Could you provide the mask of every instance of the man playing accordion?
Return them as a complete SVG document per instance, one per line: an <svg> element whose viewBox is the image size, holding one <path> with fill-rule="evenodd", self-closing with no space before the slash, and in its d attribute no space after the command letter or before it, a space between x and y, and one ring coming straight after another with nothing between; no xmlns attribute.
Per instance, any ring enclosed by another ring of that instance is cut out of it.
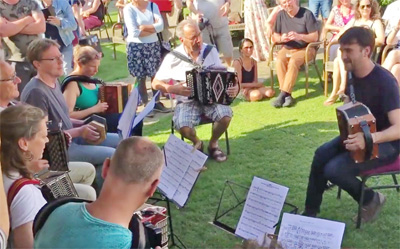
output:
<svg viewBox="0 0 400 249"><path fill-rule="evenodd" d="M182 44L173 51L186 57L189 61L179 58L172 53L168 54L163 61L152 83L153 88L168 93L176 94L178 103L176 107L173 119L176 128L186 138L193 142L195 148L203 151L203 143L197 136L194 127L199 124L203 116L208 118L215 122L208 149L210 156L218 162L226 161L227 157L218 146L218 138L225 132L228 127L232 117L232 109L228 106L215 103L210 105L201 105L197 100L189 100L187 97L191 95L192 89L186 86L186 72L195 68L195 64L188 62L191 60L195 63L199 64L203 67L222 68L224 67L221 62L217 51L214 47L209 51L209 45L202 42L201 33L199 28L196 22L192 20L184 20L177 25L177 34ZM238 83L233 86L226 89L226 93L231 97L236 96L239 90ZM167 84L173 79L174 85Z"/></svg>

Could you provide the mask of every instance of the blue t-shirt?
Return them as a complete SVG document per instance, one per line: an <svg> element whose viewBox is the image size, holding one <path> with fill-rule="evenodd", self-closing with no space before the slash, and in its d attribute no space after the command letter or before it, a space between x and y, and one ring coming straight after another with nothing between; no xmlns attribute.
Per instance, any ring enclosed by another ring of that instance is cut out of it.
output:
<svg viewBox="0 0 400 249"><path fill-rule="evenodd" d="M86 209L86 203L68 203L59 207L51 213L46 222L35 238L34 248L104 248L127 249L131 247L132 239L132 234L130 230L119 225L101 220L92 216Z"/></svg>

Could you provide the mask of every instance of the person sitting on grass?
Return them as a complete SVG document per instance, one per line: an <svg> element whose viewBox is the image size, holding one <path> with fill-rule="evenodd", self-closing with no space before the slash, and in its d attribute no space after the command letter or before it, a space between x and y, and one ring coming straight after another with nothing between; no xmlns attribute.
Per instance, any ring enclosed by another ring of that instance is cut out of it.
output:
<svg viewBox="0 0 400 249"><path fill-rule="evenodd" d="M251 57L253 53L253 41L247 38L243 38L239 44L240 58L234 60L233 65L238 75L240 85L243 89L243 94L246 100L253 102L261 100L265 98L269 98L274 95L274 91L265 87L262 83L258 82L258 75L257 62Z"/></svg>

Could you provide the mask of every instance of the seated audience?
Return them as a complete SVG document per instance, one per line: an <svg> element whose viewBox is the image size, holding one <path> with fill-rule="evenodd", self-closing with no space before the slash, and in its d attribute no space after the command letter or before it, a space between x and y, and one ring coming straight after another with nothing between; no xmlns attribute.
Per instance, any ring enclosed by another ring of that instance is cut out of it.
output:
<svg viewBox="0 0 400 249"><path fill-rule="evenodd" d="M42 206L46 204L46 200L44 199L40 190L34 184L28 184L22 187L16 194L15 184L11 193L9 192L15 182L20 178L33 179L34 174L46 168L46 165L38 163L42 156L45 145L48 141L47 136L46 116L41 109L28 105L18 105L6 109L0 113L0 127L1 145L0 149L1 163L3 174L5 192L10 196L14 195L12 201L8 203L10 214L11 226L12 244L11 248L33 248L33 239L32 226L35 216Z"/></svg>
<svg viewBox="0 0 400 249"><path fill-rule="evenodd" d="M400 18L398 22L398 23L389 34L386 41L388 45L396 45L396 49L390 51L382 66L387 69L394 75L397 80L397 81L400 86L400 49L399 51L400 45Z"/></svg>
<svg viewBox="0 0 400 249"><path fill-rule="evenodd" d="M360 202L362 182L357 177L362 171L384 166L396 160L400 153L400 105L399 88L395 79L389 72L373 62L370 57L374 49L375 39L372 31L361 27L351 27L339 38L342 54L342 58L345 63L346 70L353 73L355 99L368 107L376 120L377 131L371 134L373 143L378 145L379 149L378 158L356 163L349 152L353 152L364 149L366 145L366 140L362 131L348 136L343 142L339 136L319 147L315 152L311 166L306 197L304 215L315 217L320 210L323 195L328 180L350 194L356 202ZM385 202L384 194L369 189L364 192L364 200L362 204L361 219L363 223L375 219ZM351 92L347 87L345 92L348 96Z"/></svg>
<svg viewBox="0 0 400 249"><path fill-rule="evenodd" d="M251 101L258 101L264 98L273 97L274 93L272 89L267 89L262 83L258 82L258 76L257 61L252 58L254 42L247 38L243 38L239 44L240 58L234 60L233 65L238 75L239 82L243 90L243 94L246 100Z"/></svg>
<svg viewBox="0 0 400 249"><path fill-rule="evenodd" d="M300 67L305 62L306 48L308 43L317 41L318 37L318 27L317 22L311 11L298 5L298 1L294 0L282 0L281 4L284 10L279 12L276 20L272 40L277 43L283 43L284 45L278 53L276 63L276 67L279 84L280 94L272 103L273 106L277 108L284 107L290 107L296 103L291 94L297 78ZM308 58L313 58L316 52L315 49L310 49L308 53Z"/></svg>
<svg viewBox="0 0 400 249"><path fill-rule="evenodd" d="M382 17L383 20L386 28L385 29L385 36L387 37L392 30L397 26L399 21L400 21L400 14L399 16L400 10L400 1L398 0L396 0L391 3L392 4L387 5L384 13Z"/></svg>
<svg viewBox="0 0 400 249"><path fill-rule="evenodd" d="M64 57L64 74L67 75L72 71L73 47L72 42L75 38L73 31L77 29L77 23L75 20L73 12L71 7L69 3L65 0L42 0L43 7L46 9L53 8L56 15L54 16L51 15L47 17L46 22L46 26L45 37L52 39L57 41L60 46L60 50Z"/></svg>
<svg viewBox="0 0 400 249"><path fill-rule="evenodd" d="M103 19L105 14L104 7L102 0L86 0L88 1L84 1L84 6L83 4L81 15L83 17L84 27L85 25L85 30L89 30L102 25L103 23Z"/></svg>
<svg viewBox="0 0 400 249"><path fill-rule="evenodd" d="M123 10L126 5L130 3L129 2L128 0L117 0L115 4L115 7L119 8L118 9L118 22L124 22L123 14Z"/></svg>
<svg viewBox="0 0 400 249"><path fill-rule="evenodd" d="M69 110L70 117L76 119L84 119L93 114L98 114L106 118L107 122L108 132L116 133L120 114L118 113L104 113L108 107L108 103L99 101L99 89L100 85L91 83L84 82L70 81L66 86L63 93ZM98 71L98 68L100 64L101 55L93 48L89 46L79 46L79 45L74 48L74 60L75 70L69 75L78 76L86 76L91 77L95 76ZM143 122L140 122L137 127L133 130L133 134L141 136Z"/></svg>
<svg viewBox="0 0 400 249"><path fill-rule="evenodd" d="M219 147L218 142L219 137L225 132L228 127L232 117L232 111L229 106L220 104L202 105L197 100L190 100L186 97L191 95L191 89L183 84L186 80L186 72L193 69L194 65L175 56L170 52L164 59L152 83L154 89L160 90L164 93L169 93L176 94L178 102L175 109L173 119L175 127L183 136L191 141L197 149L203 150L203 143L197 135L194 127L200 123L202 116L205 116L215 122L208 149L210 157L219 162L227 161L227 157ZM182 44L173 51L181 54L199 64L210 67L223 68L217 50L213 47L210 49L208 54L204 56L205 47L211 46L202 42L201 33L196 21L192 20L184 20L177 25L177 34ZM233 97L237 95L239 90L238 84L227 90L228 94ZM168 84L173 79L174 85Z"/></svg>
<svg viewBox="0 0 400 249"><path fill-rule="evenodd" d="M83 0L68 0L69 4L71 5L74 16L78 26L79 27L75 30L77 38L86 36L85 23L84 25L82 14ZM79 41L75 40L74 40L74 45Z"/></svg>
<svg viewBox="0 0 400 249"><path fill-rule="evenodd" d="M62 61L62 55L59 50L59 46L57 42L47 39L39 39L34 41L29 45L28 52L28 59L37 70L37 76L32 79L21 94L22 101L40 108L47 113L51 122L50 129L58 129L59 126L73 138L68 150L70 161L80 161L92 163L96 168L97 175L96 182L98 187L97 190L101 189L102 179L100 175L102 163L114 153L115 149L119 142L119 135L112 133L107 133L107 137L100 145L90 145L89 143L98 141L100 135L96 128L89 124L85 124L80 120L70 119L69 114L68 107L62 94L58 80L63 74Z"/></svg>
<svg viewBox="0 0 400 249"><path fill-rule="evenodd" d="M104 163L102 174L105 180L103 187L98 199L91 203L67 203L55 209L35 236L35 248L107 248L129 249L132 243L132 232L128 228L134 212L142 206L155 191L159 182L164 162L164 156L160 149L148 139L139 137L131 137L121 142L111 159L107 159Z"/></svg>
<svg viewBox="0 0 400 249"><path fill-rule="evenodd" d="M338 5L333 8L329 17L324 27L324 39L326 39L327 32L332 32L333 36L331 42L335 37L354 16L354 12L353 7L350 0L339 0ZM343 93L345 89L339 89L339 83L341 87L345 87L346 78L346 74L340 74L340 70L344 72L344 64L342 60L339 48L339 44L335 44L331 45L329 53L329 60L334 60L333 81L333 89L331 94L328 99L324 103L324 105L330 105L334 103L340 95L337 93ZM344 84L340 84L341 81Z"/></svg>

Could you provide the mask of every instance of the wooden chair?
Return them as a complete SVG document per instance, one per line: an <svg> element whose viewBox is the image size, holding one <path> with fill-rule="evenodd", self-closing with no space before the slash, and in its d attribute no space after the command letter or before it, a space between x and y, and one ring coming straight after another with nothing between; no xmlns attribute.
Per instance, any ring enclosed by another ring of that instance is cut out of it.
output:
<svg viewBox="0 0 400 249"><path fill-rule="evenodd" d="M123 22L116 22L118 23L114 23L112 27L112 37L113 55L113 59L115 60L117 59L116 54L116 46L121 44L125 45L126 43L123 32L124 24Z"/></svg>
<svg viewBox="0 0 400 249"><path fill-rule="evenodd" d="M317 66L316 61L317 52L319 48L323 42L319 41L315 42L312 42L307 45L306 49L305 60L301 70L304 70L305 74L306 81L305 84L305 92L306 96L308 95L309 81L309 71L310 65L313 65L315 69L320 80L321 85L323 81L321 75L321 74ZM276 62L274 57L276 52L284 45L281 43L272 43L272 45L270 49L269 56L268 65L270 69L270 74L271 88L273 88L274 84L274 78L273 71L276 71ZM322 31L322 22L318 20L318 41ZM312 58L308 58L308 50L309 52L311 48L316 50L315 56Z"/></svg>
<svg viewBox="0 0 400 249"><path fill-rule="evenodd" d="M357 220L356 224L357 230L361 225L361 220L362 204L364 200L364 191L367 190L381 189L396 188L398 193L400 190L400 186L397 180L396 175L400 174L400 156L397 160L390 164L380 167L366 171L362 172L360 176L362 182L361 187L361 197L359 202ZM371 186L367 187L366 184L367 180L373 177L385 176L386 175L391 175L393 180L394 185L379 185ZM341 188L338 188L337 199L341 199Z"/></svg>
<svg viewBox="0 0 400 249"><path fill-rule="evenodd" d="M214 122L212 120L205 116L202 116L201 119L201 121L199 125L212 124L211 127L211 133L213 130ZM228 134L228 130L226 130L225 133L225 139L226 143L227 155L230 155L230 147ZM173 135L175 130L174 127L174 123L172 119L171 122L171 132ZM184 142L184 138L181 134L181 138Z"/></svg>
<svg viewBox="0 0 400 249"><path fill-rule="evenodd" d="M101 36L102 30L105 30L108 40L111 41L107 28L107 26L105 22L106 12L105 6L102 0L101 2L100 0L101 4L99 7L99 8L103 8L103 11L104 15L102 21L101 19L102 24L98 26L88 30L87 31L89 34L90 36L91 32L96 32L96 30L99 34L100 39L102 39L102 34Z"/></svg>

